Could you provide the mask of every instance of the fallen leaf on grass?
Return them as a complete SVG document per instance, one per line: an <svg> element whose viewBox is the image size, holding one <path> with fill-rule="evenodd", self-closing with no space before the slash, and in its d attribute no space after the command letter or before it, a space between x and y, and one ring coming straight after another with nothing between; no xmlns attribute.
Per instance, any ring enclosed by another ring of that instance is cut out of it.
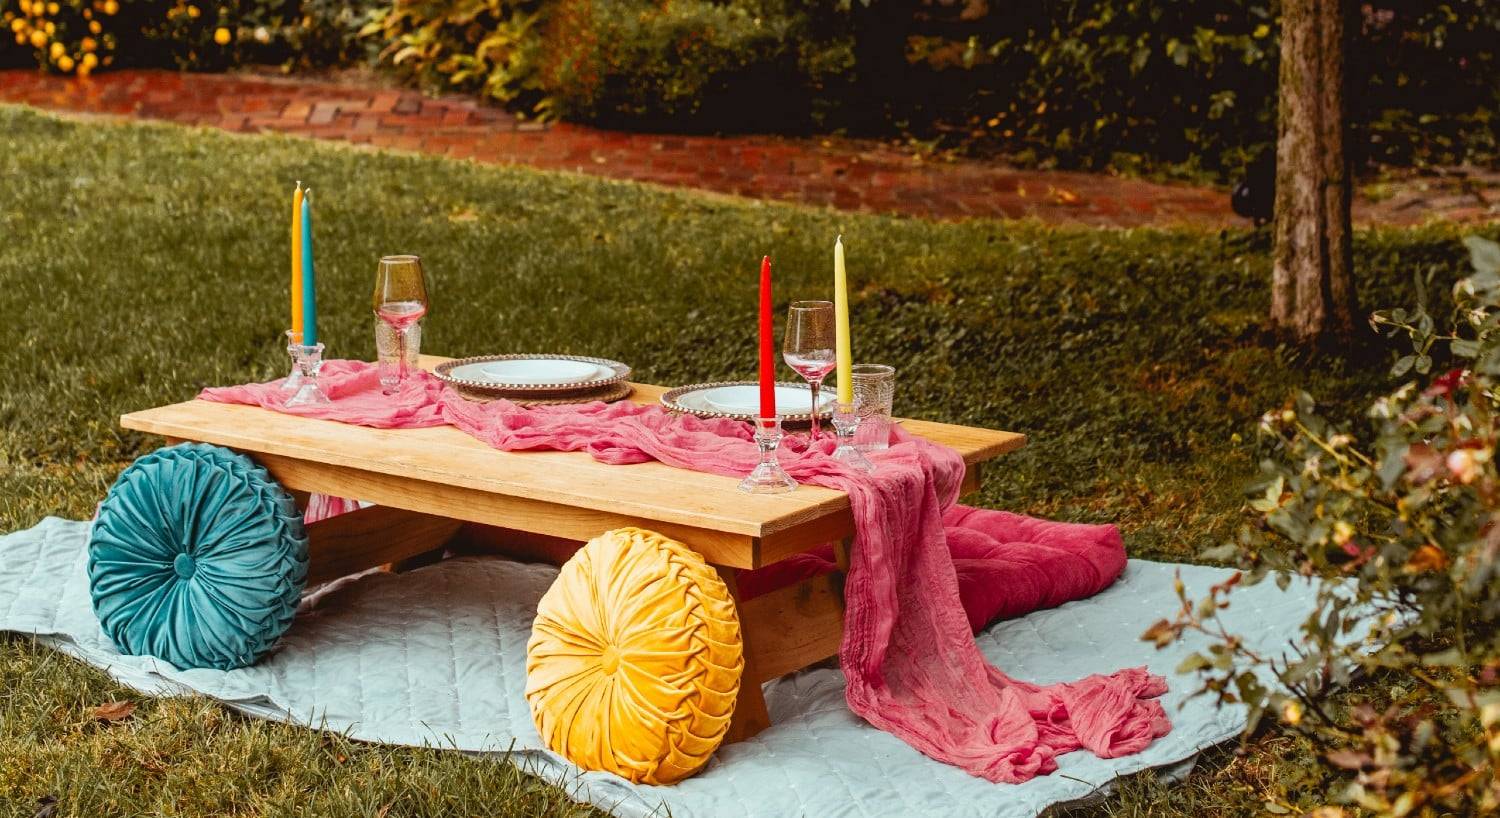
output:
<svg viewBox="0 0 1500 818"><path fill-rule="evenodd" d="M110 701L95 707L93 711L93 717L101 721L112 722L119 721L129 718L136 708L136 704L128 701Z"/></svg>

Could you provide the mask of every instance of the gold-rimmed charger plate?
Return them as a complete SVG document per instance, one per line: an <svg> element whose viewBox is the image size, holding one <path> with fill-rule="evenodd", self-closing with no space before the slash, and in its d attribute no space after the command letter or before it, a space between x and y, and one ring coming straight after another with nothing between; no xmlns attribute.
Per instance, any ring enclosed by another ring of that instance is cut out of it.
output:
<svg viewBox="0 0 1500 818"><path fill-rule="evenodd" d="M444 362L433 369L433 374L442 381L471 393L491 393L495 396L565 397L576 394L600 390L624 382L632 370L628 365L614 360L585 356L546 354L507 354L467 357ZM484 364L520 360L552 360L590 363L600 368L601 376L581 381L562 381L555 383L509 383L487 378L474 377L473 373Z"/></svg>
<svg viewBox="0 0 1500 818"><path fill-rule="evenodd" d="M753 422L755 413L722 411L704 399L704 393L725 387L754 387L758 385L756 381L735 381L702 383L678 387L664 393L659 400L666 409L674 412L693 415L702 418L726 418ZM806 383L777 382L778 389L793 389L807 394L805 411L782 413L783 422L791 424L812 422L810 389ZM832 414L833 396L826 391L819 395L824 409L819 413L820 420L829 420Z"/></svg>
<svg viewBox="0 0 1500 818"><path fill-rule="evenodd" d="M588 403L599 401L610 403L628 398L633 392L633 386L625 381L597 389L560 396L553 396L519 393L506 394L487 390L473 390L460 386L454 386L455 391L464 399L483 403L504 399L523 407Z"/></svg>

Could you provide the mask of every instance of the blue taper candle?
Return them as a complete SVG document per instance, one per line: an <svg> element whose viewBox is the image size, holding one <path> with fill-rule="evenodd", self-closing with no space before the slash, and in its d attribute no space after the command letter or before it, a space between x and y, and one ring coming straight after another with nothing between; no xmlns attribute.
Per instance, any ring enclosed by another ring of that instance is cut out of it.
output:
<svg viewBox="0 0 1500 818"><path fill-rule="evenodd" d="M312 233L311 200L311 187L304 192L302 203L301 231L302 273L302 302L303 344L310 346L318 343L315 273Z"/></svg>

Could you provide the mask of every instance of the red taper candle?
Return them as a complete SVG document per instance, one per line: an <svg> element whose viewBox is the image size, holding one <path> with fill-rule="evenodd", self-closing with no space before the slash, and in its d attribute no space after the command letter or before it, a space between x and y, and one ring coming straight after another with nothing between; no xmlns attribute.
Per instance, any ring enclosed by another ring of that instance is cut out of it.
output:
<svg viewBox="0 0 1500 818"><path fill-rule="evenodd" d="M759 327L759 367L760 417L770 418L776 416L775 391L775 366L773 333L771 263L769 256L763 256L760 274Z"/></svg>

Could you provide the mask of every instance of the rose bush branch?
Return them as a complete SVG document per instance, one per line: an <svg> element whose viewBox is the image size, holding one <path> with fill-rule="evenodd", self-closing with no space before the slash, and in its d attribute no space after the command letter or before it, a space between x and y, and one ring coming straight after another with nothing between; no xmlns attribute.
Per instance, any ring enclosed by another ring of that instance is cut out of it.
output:
<svg viewBox="0 0 1500 818"><path fill-rule="evenodd" d="M1142 637L1163 647L1192 633L1208 644L1181 664L1180 672L1197 674L1200 694L1249 708L1248 735L1269 711L1313 746L1345 782L1338 800L1384 815L1449 812L1475 815L1500 809L1500 606L1500 482L1495 463L1500 382L1500 244L1469 238L1473 274L1454 286L1449 328L1441 332L1426 305L1377 313L1371 320L1377 330L1409 339L1413 351L1394 362L1392 377L1416 377L1378 400L1368 409L1368 431L1351 431L1322 418L1307 393L1261 419L1262 474L1248 503L1250 519L1232 542L1204 553L1205 558L1235 561L1242 570L1196 599L1178 582L1179 609ZM1237 589L1269 579L1284 588L1296 580L1314 583L1315 607L1282 657L1250 652L1219 618ZM1363 682L1346 694L1337 694L1357 679Z"/></svg>

